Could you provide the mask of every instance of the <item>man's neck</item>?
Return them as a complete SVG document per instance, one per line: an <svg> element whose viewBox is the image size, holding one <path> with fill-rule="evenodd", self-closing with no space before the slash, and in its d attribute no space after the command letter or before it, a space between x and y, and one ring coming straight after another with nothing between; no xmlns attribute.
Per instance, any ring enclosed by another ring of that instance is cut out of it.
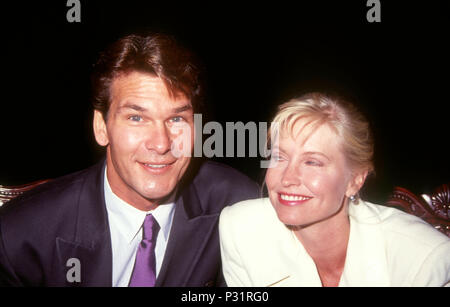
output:
<svg viewBox="0 0 450 307"><path fill-rule="evenodd" d="M148 199L137 193L130 193L122 191L120 187L110 183L116 181L110 180L108 176L114 176L114 174L108 174L108 168L106 167L106 172L105 180L107 180L112 192L126 203L131 206L139 210L147 212L151 211L155 209L160 205L174 202L176 193L178 188L176 188L168 195L163 198L159 199Z"/></svg>

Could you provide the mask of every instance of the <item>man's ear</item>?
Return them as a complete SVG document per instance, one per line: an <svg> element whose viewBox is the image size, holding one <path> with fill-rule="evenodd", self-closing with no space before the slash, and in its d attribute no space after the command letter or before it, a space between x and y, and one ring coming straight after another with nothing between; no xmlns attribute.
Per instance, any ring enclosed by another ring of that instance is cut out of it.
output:
<svg viewBox="0 0 450 307"><path fill-rule="evenodd" d="M368 174L368 170L364 170L356 172L355 172L352 179L349 183L347 188L346 195L348 197L353 196L351 195L356 195L362 187L365 181Z"/></svg>
<svg viewBox="0 0 450 307"><path fill-rule="evenodd" d="M94 110L94 113L93 126L95 138L98 144L102 146L107 146L109 143L109 139L108 137L106 123L101 112L97 110Z"/></svg>

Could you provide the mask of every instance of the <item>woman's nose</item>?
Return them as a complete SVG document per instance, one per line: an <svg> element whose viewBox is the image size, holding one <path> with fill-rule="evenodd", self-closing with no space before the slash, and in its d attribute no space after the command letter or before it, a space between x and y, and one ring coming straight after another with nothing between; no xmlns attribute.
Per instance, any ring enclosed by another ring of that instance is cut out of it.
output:
<svg viewBox="0 0 450 307"><path fill-rule="evenodd" d="M284 171L281 180L282 185L286 187L294 185L301 185L300 172L295 166L289 165L288 165Z"/></svg>

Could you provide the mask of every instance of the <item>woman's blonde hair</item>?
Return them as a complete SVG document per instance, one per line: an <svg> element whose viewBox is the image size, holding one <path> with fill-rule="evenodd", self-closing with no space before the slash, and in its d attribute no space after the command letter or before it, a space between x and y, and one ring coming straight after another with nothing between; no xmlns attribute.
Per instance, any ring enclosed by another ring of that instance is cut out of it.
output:
<svg viewBox="0 0 450 307"><path fill-rule="evenodd" d="M293 128L296 122L301 119L307 120L306 126L310 126L312 132L323 124L328 124L336 133L341 139L342 150L351 167L358 169L365 169L369 172L374 171L373 157L374 143L372 134L367 120L361 112L352 104L340 97L323 93L313 92L291 100L279 106L278 111L272 122L272 126L278 127L279 131L287 131L293 134ZM268 144L270 144L271 131L269 136Z"/></svg>

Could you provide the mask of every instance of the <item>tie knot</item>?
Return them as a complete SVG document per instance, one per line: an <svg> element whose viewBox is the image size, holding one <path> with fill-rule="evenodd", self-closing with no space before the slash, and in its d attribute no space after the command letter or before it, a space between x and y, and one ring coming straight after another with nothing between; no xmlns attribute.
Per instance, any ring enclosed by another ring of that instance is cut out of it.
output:
<svg viewBox="0 0 450 307"><path fill-rule="evenodd" d="M160 227L158 223L152 214L147 214L144 221L143 228L143 240L146 240L155 241L156 238Z"/></svg>

